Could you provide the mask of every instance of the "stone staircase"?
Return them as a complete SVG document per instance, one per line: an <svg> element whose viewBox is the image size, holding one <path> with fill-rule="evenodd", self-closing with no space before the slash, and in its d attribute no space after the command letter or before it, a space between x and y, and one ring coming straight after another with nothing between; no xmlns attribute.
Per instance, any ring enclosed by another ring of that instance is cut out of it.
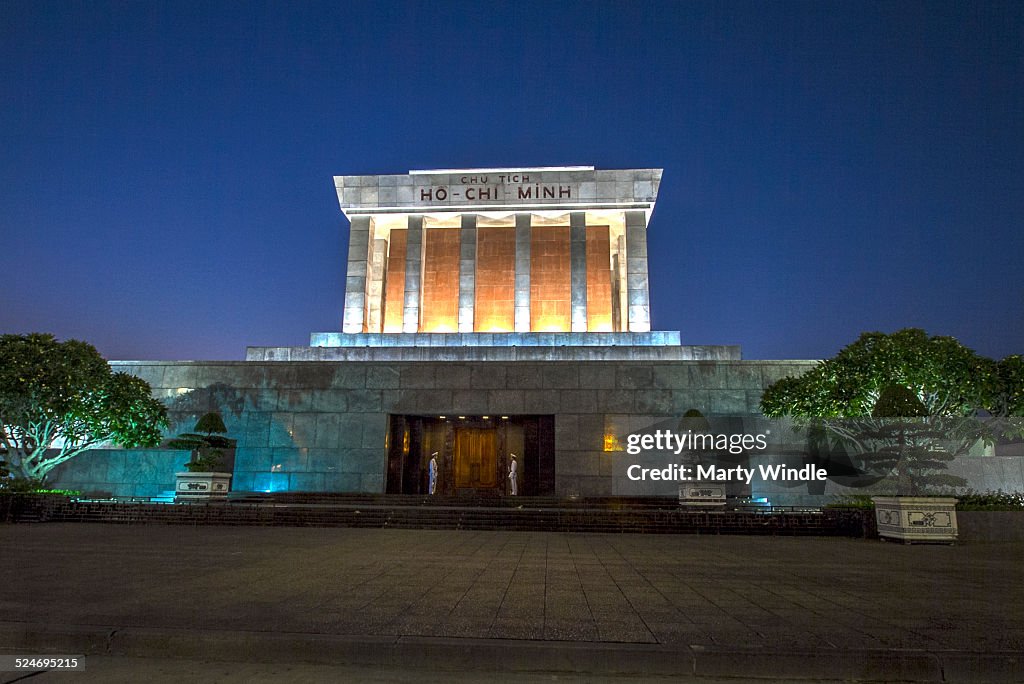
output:
<svg viewBox="0 0 1024 684"><path fill-rule="evenodd" d="M21 505L12 522L92 522L136 524L288 526L541 531L564 532L732 534L871 536L874 532L871 517L855 510L778 509L737 501L725 510L682 508L671 498L653 498L457 497L453 498L395 495L287 493L232 493L227 501L172 504L135 501L99 500L75 500L61 497L45 505Z"/></svg>

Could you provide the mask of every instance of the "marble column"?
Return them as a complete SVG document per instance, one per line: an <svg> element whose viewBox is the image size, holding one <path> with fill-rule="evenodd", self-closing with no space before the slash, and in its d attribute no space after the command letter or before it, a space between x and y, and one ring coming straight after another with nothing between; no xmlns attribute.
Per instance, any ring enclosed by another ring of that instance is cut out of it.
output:
<svg viewBox="0 0 1024 684"><path fill-rule="evenodd" d="M647 228L646 215L644 211L625 211L625 220L628 318L628 331L633 332L650 332L650 311L647 242L646 232Z"/></svg>
<svg viewBox="0 0 1024 684"><path fill-rule="evenodd" d="M343 333L361 333L364 329L366 306L367 266L369 259L369 236L370 218L366 216L353 216L350 221L350 234L347 267L343 327Z"/></svg>
<svg viewBox="0 0 1024 684"><path fill-rule="evenodd" d="M571 278L571 332L586 332L588 327L587 306L587 276L586 253L586 220L584 212L571 212L570 217L570 256Z"/></svg>
<svg viewBox="0 0 1024 684"><path fill-rule="evenodd" d="M403 316L403 333L415 333L419 331L422 272L423 225L423 217L419 215L409 215L407 223L407 242Z"/></svg>
<svg viewBox="0 0 1024 684"><path fill-rule="evenodd" d="M372 248L370 252L370 257L367 281L366 303L366 324L365 328L367 332L378 333L382 331L383 315L383 299L388 243L386 239L371 237Z"/></svg>
<svg viewBox="0 0 1024 684"><path fill-rule="evenodd" d="M531 216L527 214L515 214L515 281L514 304L515 310L514 328L516 332L529 332L531 316L530 307L531 294L530 281Z"/></svg>
<svg viewBox="0 0 1024 684"><path fill-rule="evenodd" d="M476 260L477 216L473 214L462 214L461 219L459 281L458 316L458 329L460 333L474 333L475 282Z"/></svg>

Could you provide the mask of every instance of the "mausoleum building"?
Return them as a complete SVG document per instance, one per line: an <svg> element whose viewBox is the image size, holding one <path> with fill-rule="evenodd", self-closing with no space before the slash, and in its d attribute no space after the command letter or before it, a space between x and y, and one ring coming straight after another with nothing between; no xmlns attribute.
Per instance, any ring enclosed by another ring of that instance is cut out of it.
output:
<svg viewBox="0 0 1024 684"><path fill-rule="evenodd" d="M338 330L312 333L309 347L249 347L244 361L115 361L112 366L145 379L170 408L170 435L189 431L204 412L219 411L237 445L232 464L233 491L402 493L429 496L622 496L673 493L674 483L639 488L623 474L631 461L624 448L630 435L655 430L685 432L687 412L696 411L729 433L749 431L758 418L762 389L782 377L799 375L816 364L812 361L744 361L737 346L682 344L680 332L652 328L648 250L662 232L686 227L658 225L655 208L663 174L660 169L601 170L590 167L417 170L406 174L335 177L336 194L349 226L345 293L327 293L338 300ZM124 496L149 497L169 494L188 454L164 450L111 450L68 461L53 473L56 486ZM757 480L743 487L731 485L728 493L786 503L818 502L826 486L795 488ZM1019 480L1023 461L992 458L961 466L976 491L1001 489L1010 470ZM655 466L679 462L678 454L646 454ZM727 456L728 463L745 463L749 455Z"/></svg>
<svg viewBox="0 0 1024 684"><path fill-rule="evenodd" d="M334 179L340 207L350 225L344 294L339 292L339 330L313 333L306 347L249 347L245 362L114 362L115 367L146 379L170 407L173 433L189 431L199 414L220 410L231 435L239 440L233 463L234 491L384 492L414 494L605 496L623 493L613 473L626 434L655 425L674 425L692 408L708 416L755 416L763 387L782 377L801 373L813 364L805 361L742 361L739 347L683 344L679 332L652 329L647 234L658 240L655 208L662 177L661 169L602 170L589 167L436 170L372 176L339 176ZM169 489L180 465L157 452L109 452L109 458L72 460L60 475L66 484L144 497Z"/></svg>
<svg viewBox="0 0 1024 684"><path fill-rule="evenodd" d="M647 232L661 180L661 169L596 170L592 167L412 171L402 175L334 177L339 203L350 224L342 331L313 333L310 348L249 348L248 360L311 358L322 360L409 358L408 347L444 347L448 359L549 358L575 359L596 358L688 358L700 353L715 358L738 358L738 348L681 348L678 331L651 331ZM349 350L373 348L372 353Z"/></svg>

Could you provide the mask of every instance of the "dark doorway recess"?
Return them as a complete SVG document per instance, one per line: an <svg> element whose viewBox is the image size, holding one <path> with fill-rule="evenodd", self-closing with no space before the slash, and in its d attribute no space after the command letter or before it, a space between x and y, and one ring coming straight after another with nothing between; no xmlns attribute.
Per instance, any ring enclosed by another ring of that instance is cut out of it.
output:
<svg viewBox="0 0 1024 684"><path fill-rule="evenodd" d="M511 484L508 477L512 459L517 461L518 496L550 496L554 494L554 417L549 415L462 416L390 415L389 419L386 493L428 495L430 462L433 456L437 463L436 496L476 495L511 496Z"/></svg>

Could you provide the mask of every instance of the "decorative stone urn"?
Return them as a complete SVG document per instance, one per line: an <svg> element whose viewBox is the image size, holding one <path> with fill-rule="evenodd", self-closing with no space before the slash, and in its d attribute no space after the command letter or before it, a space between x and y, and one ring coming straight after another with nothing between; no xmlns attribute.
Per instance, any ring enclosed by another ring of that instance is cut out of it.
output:
<svg viewBox="0 0 1024 684"><path fill-rule="evenodd" d="M192 501L203 501L225 499L230 488L231 473L221 472L178 472L176 474L175 502Z"/></svg>
<svg viewBox="0 0 1024 684"><path fill-rule="evenodd" d="M958 500L952 497L908 496L875 496L871 498L874 503L878 530L880 537L911 543L916 542L955 543L958 536L958 530L955 506Z"/></svg>
<svg viewBox="0 0 1024 684"><path fill-rule="evenodd" d="M726 494L724 484L717 482L696 481L682 484L679 488L679 505L684 506L702 506L706 507L717 506L724 506L726 502Z"/></svg>

